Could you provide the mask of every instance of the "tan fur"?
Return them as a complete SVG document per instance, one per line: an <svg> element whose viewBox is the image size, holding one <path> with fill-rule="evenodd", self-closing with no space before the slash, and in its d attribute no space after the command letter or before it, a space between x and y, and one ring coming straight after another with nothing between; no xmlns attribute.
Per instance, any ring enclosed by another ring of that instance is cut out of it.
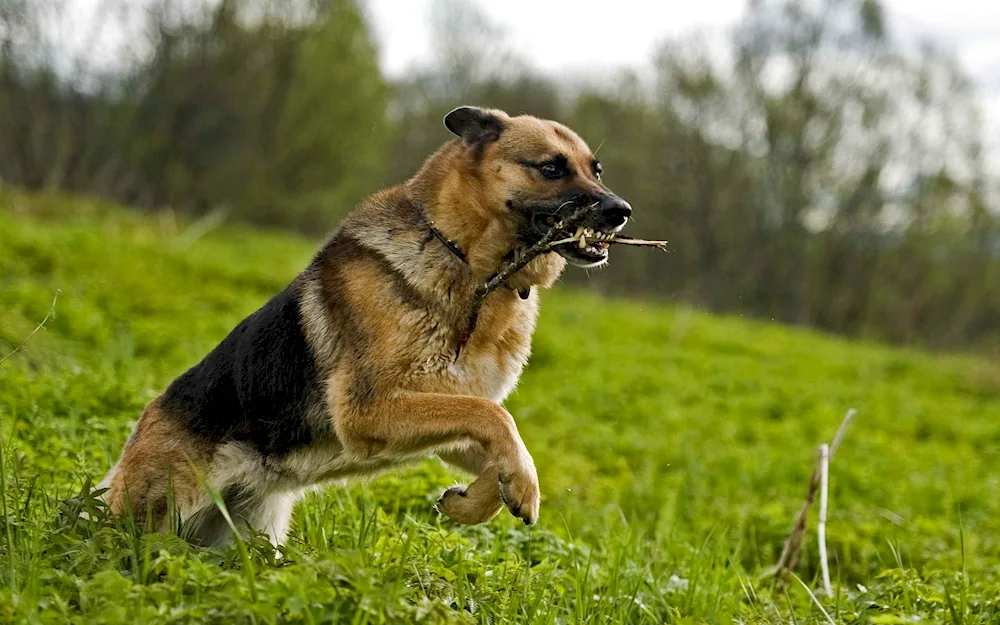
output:
<svg viewBox="0 0 1000 625"><path fill-rule="evenodd" d="M109 488L106 500L112 513L119 514L131 507L137 520L159 531L163 530L167 521L168 503L172 503L176 511L183 517L204 506L207 496L199 482L198 473L206 474L213 451L161 415L158 402L154 400L145 409L116 466L99 488ZM173 501L169 502L168 487L173 487Z"/></svg>
<svg viewBox="0 0 1000 625"><path fill-rule="evenodd" d="M540 493L535 466L511 415L501 406L527 363L538 310L538 287L551 287L567 264L557 253L542 254L486 300L471 336L462 344L472 296L517 244L515 220L505 203L513 191L526 200L552 200L568 186L606 191L592 171L593 153L570 129L554 122L493 111L505 124L499 139L480 146L456 139L442 146L408 183L377 193L355 210L297 283L301 322L323 380L325 402L308 420L330 431L321 441L282 457L264 459L243 443L228 442L215 449L202 449L196 439L160 418L156 402L150 404L108 482L111 509L119 512L127 494L133 506L162 500L166 474L171 474L183 515L190 517L205 501L188 462L193 462L215 488L250 484L259 492L247 516L248 523L264 523L276 542L284 537L290 504L301 490L318 482L374 472L433 453L477 478L470 486L447 489L438 505L442 512L461 524L490 521L505 504L528 524L538 519ZM563 153L576 173L569 180L542 181L524 166L524 161L539 162ZM429 239L427 230L408 207L414 207L467 254L465 264L438 242ZM531 288L525 300L516 291Z"/></svg>

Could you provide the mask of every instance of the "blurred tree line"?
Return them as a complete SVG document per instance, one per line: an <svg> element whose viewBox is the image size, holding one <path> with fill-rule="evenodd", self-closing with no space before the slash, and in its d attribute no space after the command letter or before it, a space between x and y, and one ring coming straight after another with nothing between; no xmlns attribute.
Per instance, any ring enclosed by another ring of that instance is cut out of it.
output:
<svg viewBox="0 0 1000 625"><path fill-rule="evenodd" d="M11 184L97 193L147 210L167 208L196 215L223 208L234 218L318 234L334 225L358 200L376 189L409 177L428 154L449 137L440 122L443 114L459 103L481 104L563 120L600 150L608 184L637 208L631 234L669 238L672 253L616 248L611 269L588 279L571 271L567 279L613 294L646 294L869 338L937 347L1000 351L1000 240L996 188L983 147L981 115L972 85L949 57L928 44L914 50L891 38L878 0L749 0L744 17L723 42L695 36L663 43L649 72L623 71L598 79L547 78L538 74L505 43L504 35L467 1L437 0L431 15L433 62L393 81L380 74L373 35L357 0L155 0L145 3L134 55L101 69L59 51L47 26L58 20L66 0L0 0L0 179Z"/></svg>
<svg viewBox="0 0 1000 625"><path fill-rule="evenodd" d="M101 194L141 208L170 208L196 214L222 208L241 220L314 231L329 227L337 215L383 181L385 150L389 134L386 117L390 88L379 72L375 47L360 8L351 0L181 2L176 0L159 0L142 5L145 52L117 68L88 72L86 65L65 67L60 51L44 42L45 25L56 23L68 3L60 0L0 0L0 175L6 182L33 188L57 188ZM106 35L95 28L94 39Z"/></svg>

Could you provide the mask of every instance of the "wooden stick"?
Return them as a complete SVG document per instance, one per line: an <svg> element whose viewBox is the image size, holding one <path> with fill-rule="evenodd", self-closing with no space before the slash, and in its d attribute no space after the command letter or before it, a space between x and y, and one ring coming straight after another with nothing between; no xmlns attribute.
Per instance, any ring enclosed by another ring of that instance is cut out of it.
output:
<svg viewBox="0 0 1000 625"><path fill-rule="evenodd" d="M594 243L615 244L621 244L637 246L645 246L656 247L664 251L668 251L667 249L668 241L638 239L622 235L619 235L609 239L594 239ZM574 242L579 242L580 237L574 236L555 241L549 244L550 249L562 244Z"/></svg>
<svg viewBox="0 0 1000 625"><path fill-rule="evenodd" d="M598 205L596 204L578 207L567 217L554 225L548 231L539 241L515 256L514 260L501 267L477 292L473 300L473 306L478 309L487 295L495 290L514 274L531 262L534 258L543 253L551 250L554 245L566 241L553 242L557 236L568 228L573 228L593 209ZM577 240L575 237L570 240Z"/></svg>
<svg viewBox="0 0 1000 625"><path fill-rule="evenodd" d="M557 240L557 236L578 226L579 222L599 204L595 203L590 205L577 207L570 215L553 225L540 240L525 250L517 254L513 260L500 268L477 292L473 299L473 307L477 310L481 305L484 298L540 254L550 251L555 247L561 244L581 241L584 237L583 233ZM615 244L623 244L637 246L652 246L666 251L667 241L638 239L622 235L618 235L611 238L594 239L594 243Z"/></svg>
<svg viewBox="0 0 1000 625"><path fill-rule="evenodd" d="M824 443L819 447L820 465L820 491L819 516L817 529L818 537L818 545L823 587L826 596L832 595L827 554L826 537L826 530L829 469L831 447Z"/></svg>
<svg viewBox="0 0 1000 625"><path fill-rule="evenodd" d="M515 258L504 265L488 279L486 283L477 289L471 299L469 316L464 330L461 335L457 337L455 356L456 362L462 349L474 331L482 306L487 296L498 288L518 271L523 268L539 255L550 250L556 237L577 226L598 204L594 203L590 205L580 206L574 209L570 215L553 225L539 241L519 253L515 252Z"/></svg>
<svg viewBox="0 0 1000 625"><path fill-rule="evenodd" d="M635 246L648 246L655 247L664 251L668 251L667 248L668 243L667 241L639 239L620 235L610 239L605 239L597 241L609 244L623 244Z"/></svg>
<svg viewBox="0 0 1000 625"><path fill-rule="evenodd" d="M513 260L502 266L473 295L470 305L470 314L464 331L457 339L455 356L456 360L475 328L479 314L486 297L528 264L540 254L550 251L557 245L573 242L580 242L584 237L583 233L556 240L557 236L564 235L567 231L578 227L580 222L597 207L598 203L576 207L568 216L560 220L548 230L540 240L521 252L516 252ZM616 236L611 238L594 239L594 243L616 244L614 243L640 246L652 246L666 251L667 242L632 238L625 236ZM571 203L566 203L559 207L561 209Z"/></svg>
<svg viewBox="0 0 1000 625"><path fill-rule="evenodd" d="M818 486L819 470L819 457L811 475L806 500L796 518L792 531L785 543L777 564L775 568L775 573L779 580L795 568L800 554L803 540L807 525L808 512L814 500Z"/></svg>

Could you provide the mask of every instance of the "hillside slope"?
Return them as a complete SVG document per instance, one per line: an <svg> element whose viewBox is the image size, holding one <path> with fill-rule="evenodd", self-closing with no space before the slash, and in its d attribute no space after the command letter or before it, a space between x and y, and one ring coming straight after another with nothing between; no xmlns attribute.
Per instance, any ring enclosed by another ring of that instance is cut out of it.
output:
<svg viewBox="0 0 1000 625"><path fill-rule="evenodd" d="M505 513L487 527L457 527L435 516L431 506L442 489L458 478L433 459L374 481L321 489L300 506L283 560L255 541L243 561L237 551L201 552L166 536L138 537L125 530L69 525L58 517L59 503L108 470L143 405L307 264L317 242L228 226L212 229L163 216L145 217L83 198L31 196L0 190L0 358L22 341L45 315L57 290L56 314L22 351L0 366L0 441L4 467L0 540L0 622L413 622L729 622L826 621L794 581L787 600L766 579L803 498L816 444L831 437L848 406L860 413L833 465L828 538L838 595L822 601L837 622L987 622L1000 617L1000 366L971 358L941 357L847 342L804 331L639 302L614 302L559 288L545 296L532 362L509 406L538 465L544 496L539 526L528 529ZM809 584L816 574L815 542L810 534L798 572Z"/></svg>

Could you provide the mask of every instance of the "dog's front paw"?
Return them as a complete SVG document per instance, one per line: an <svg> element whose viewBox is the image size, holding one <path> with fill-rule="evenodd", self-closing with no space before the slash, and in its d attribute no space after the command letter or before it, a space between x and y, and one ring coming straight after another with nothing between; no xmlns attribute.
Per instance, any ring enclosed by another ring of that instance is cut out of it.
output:
<svg viewBox="0 0 1000 625"><path fill-rule="evenodd" d="M474 483L472 487L457 486L447 489L438 500L436 506L437 510L459 524L478 524L485 523L493 519L499 512L502 507L498 502L492 501L488 498L479 496L478 489Z"/></svg>
<svg viewBox="0 0 1000 625"><path fill-rule="evenodd" d="M527 525L532 525L537 522L540 504L540 491L537 474L532 462L518 471L503 472L499 473L499 483L501 498L503 502L514 516L520 519Z"/></svg>

